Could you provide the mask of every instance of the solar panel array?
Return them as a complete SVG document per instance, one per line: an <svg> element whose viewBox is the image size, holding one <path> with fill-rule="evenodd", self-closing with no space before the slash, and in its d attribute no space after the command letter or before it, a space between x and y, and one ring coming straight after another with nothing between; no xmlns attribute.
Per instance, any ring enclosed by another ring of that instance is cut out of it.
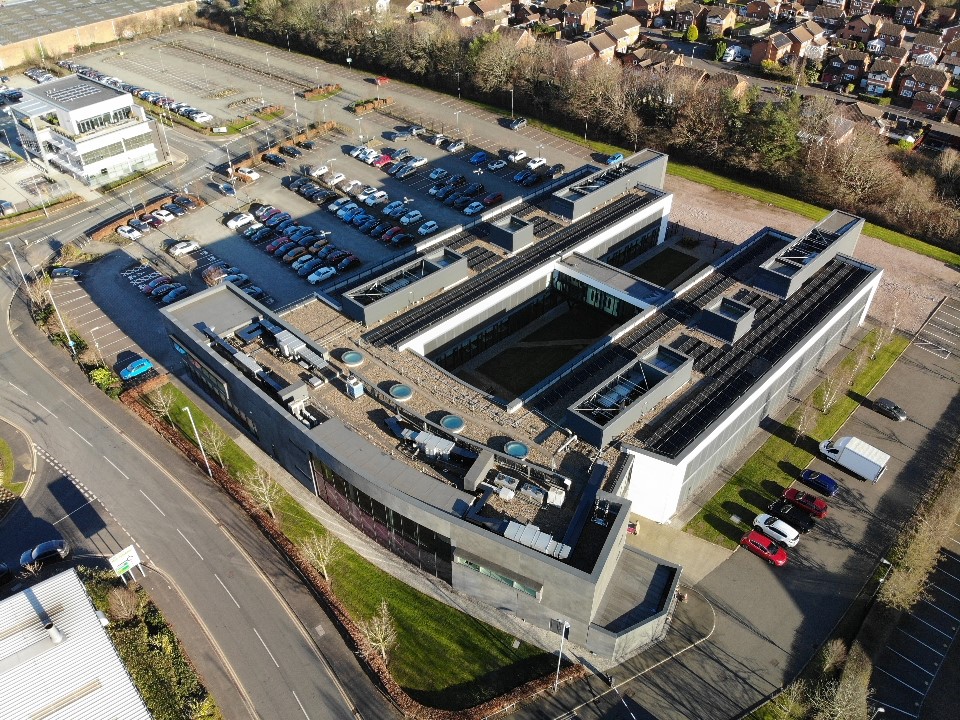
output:
<svg viewBox="0 0 960 720"><path fill-rule="evenodd" d="M104 87L93 82L78 81L68 85L46 90L44 94L52 101L63 104L73 102L77 100L104 92Z"/></svg>
<svg viewBox="0 0 960 720"><path fill-rule="evenodd" d="M809 233L800 239L777 258L778 261L801 266L806 264L814 257L820 254L839 238L835 233L828 233L813 227Z"/></svg>

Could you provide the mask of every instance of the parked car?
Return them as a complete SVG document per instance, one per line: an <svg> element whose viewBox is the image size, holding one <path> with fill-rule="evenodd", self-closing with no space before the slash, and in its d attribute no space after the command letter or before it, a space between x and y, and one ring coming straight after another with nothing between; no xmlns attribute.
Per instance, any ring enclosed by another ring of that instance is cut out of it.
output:
<svg viewBox="0 0 960 720"><path fill-rule="evenodd" d="M395 178L402 179L409 177L417 171L417 167L408 164L395 174Z"/></svg>
<svg viewBox="0 0 960 720"><path fill-rule="evenodd" d="M839 490L839 483L832 478L824 474L810 469L801 472L800 480L807 486L820 493L829 497L835 496Z"/></svg>
<svg viewBox="0 0 960 720"><path fill-rule="evenodd" d="M403 228L400 226L394 226L385 232L384 232L380 239L385 242L389 241L396 235L402 232Z"/></svg>
<svg viewBox="0 0 960 720"><path fill-rule="evenodd" d="M361 262L359 258L352 254L340 260L336 265L335 268L337 272L344 272L344 271L360 264Z"/></svg>
<svg viewBox="0 0 960 720"><path fill-rule="evenodd" d="M307 281L312 284L316 284L325 280L336 274L336 270L332 267L328 266L323 266L318 269L307 277Z"/></svg>
<svg viewBox="0 0 960 720"><path fill-rule="evenodd" d="M401 225L409 225L417 222L421 220L423 216L421 211L417 210L411 210L401 217L400 220Z"/></svg>
<svg viewBox="0 0 960 720"><path fill-rule="evenodd" d="M465 142L462 140L454 140L447 145L446 150L452 153L462 151L465 147Z"/></svg>
<svg viewBox="0 0 960 720"><path fill-rule="evenodd" d="M314 256L295 269L300 277L306 277L313 273L315 270L323 264L324 260ZM295 262L293 266L297 266ZM298 263L302 258L297 261Z"/></svg>
<svg viewBox="0 0 960 720"><path fill-rule="evenodd" d="M227 220L225 224L230 229L236 230L255 221L254 216L248 213L240 213Z"/></svg>
<svg viewBox="0 0 960 720"><path fill-rule="evenodd" d="M52 268L50 272L50 276L52 280L67 278L77 279L81 277L81 272L73 268L63 267Z"/></svg>
<svg viewBox="0 0 960 720"><path fill-rule="evenodd" d="M373 193L366 199L365 204L369 206L374 206L388 201L389 197L386 191L382 190L378 190Z"/></svg>
<svg viewBox="0 0 960 720"><path fill-rule="evenodd" d="M542 157L537 157L531 159L527 164L528 169L535 170L546 165L548 161Z"/></svg>
<svg viewBox="0 0 960 720"><path fill-rule="evenodd" d="M502 202L504 198L503 193L499 192L495 192L489 194L484 197L481 201L485 206L490 207L494 206Z"/></svg>
<svg viewBox="0 0 960 720"><path fill-rule="evenodd" d="M477 214L483 211L485 207L483 203L478 201L475 201L466 206L463 211L465 215L472 216Z"/></svg>
<svg viewBox="0 0 960 720"><path fill-rule="evenodd" d="M449 172L442 168L435 168L429 175L429 179L435 181L439 181L443 180L449 176Z"/></svg>
<svg viewBox="0 0 960 720"><path fill-rule="evenodd" d="M128 380L143 374L149 371L153 368L152 362L146 358L138 358L119 371L120 377L124 380Z"/></svg>
<svg viewBox="0 0 960 720"><path fill-rule="evenodd" d="M754 530L744 535L740 541L740 545L759 557L763 558L773 565L782 566L786 564L788 558L785 550L774 541L761 533Z"/></svg>
<svg viewBox="0 0 960 720"><path fill-rule="evenodd" d="M374 167L381 168L385 165L391 162L393 159L390 155L382 154L370 163Z"/></svg>
<svg viewBox="0 0 960 720"><path fill-rule="evenodd" d="M520 184L530 176L536 174L529 170L524 169L516 173L513 177L513 182Z"/></svg>
<svg viewBox="0 0 960 720"><path fill-rule="evenodd" d="M410 149L404 147L391 151L391 159L394 161L399 161L404 159L411 155Z"/></svg>
<svg viewBox="0 0 960 720"><path fill-rule="evenodd" d="M494 160L487 165L487 169L491 171L496 171L506 167L507 163L505 160L497 158L499 159Z"/></svg>
<svg viewBox="0 0 960 720"><path fill-rule="evenodd" d="M188 288L184 286L180 286L167 293L162 299L162 304L170 304L190 293Z"/></svg>
<svg viewBox="0 0 960 720"><path fill-rule="evenodd" d="M479 151L472 155L469 160L469 163L475 165L479 165L486 161L488 154L484 151Z"/></svg>
<svg viewBox="0 0 960 720"><path fill-rule="evenodd" d="M828 510L828 505L824 500L811 494L796 488L789 488L783 491L782 497L784 500L817 518L823 518L827 516Z"/></svg>
<svg viewBox="0 0 960 720"><path fill-rule="evenodd" d="M255 300L259 300L265 296L265 292L260 287L256 286L249 286L245 288L242 288L242 293L243 292Z"/></svg>
<svg viewBox="0 0 960 720"><path fill-rule="evenodd" d="M767 513L783 521L802 534L809 532L815 528L816 524L814 517L800 508L792 504L784 498L780 498L768 506Z"/></svg>
<svg viewBox="0 0 960 720"><path fill-rule="evenodd" d="M893 401L886 398L879 398L873 402L873 408L879 413L898 422L907 420L907 415L905 411Z"/></svg>
<svg viewBox="0 0 960 720"><path fill-rule="evenodd" d="M311 141L300 141L295 144L301 149L309 151L314 149L316 146L315 142Z"/></svg>
<svg viewBox="0 0 960 720"><path fill-rule="evenodd" d="M47 564L58 562L68 558L71 551L71 546L64 540L58 539L48 541L41 543L32 549L22 553L20 559L20 566L25 569L29 567L33 568Z"/></svg>
<svg viewBox="0 0 960 720"><path fill-rule="evenodd" d="M524 187L532 187L538 184L541 180L541 176L531 170L530 173L522 180L520 184Z"/></svg>
<svg viewBox="0 0 960 720"><path fill-rule="evenodd" d="M418 234L422 236L426 236L438 230L439 226L436 221L430 220L420 226L418 230Z"/></svg>
<svg viewBox="0 0 960 720"><path fill-rule="evenodd" d="M468 196L472 197L477 195L481 193L485 190L485 186L481 183L471 183L462 189L462 193Z"/></svg>
<svg viewBox="0 0 960 720"><path fill-rule="evenodd" d="M557 163L552 166L548 169L547 174L551 177L557 177L565 172L565 167L562 163Z"/></svg>
<svg viewBox="0 0 960 720"><path fill-rule="evenodd" d="M262 160L268 163L277 167L285 167L287 163L286 159L280 155L273 153L266 153L262 155Z"/></svg>
<svg viewBox="0 0 960 720"><path fill-rule="evenodd" d="M335 200L328 205L327 208L328 211L334 213L338 212L340 209L350 202L350 198L342 197Z"/></svg>
<svg viewBox="0 0 960 720"><path fill-rule="evenodd" d="M375 217L371 216L367 216L365 220L358 226L358 230L362 233L366 234L372 228L378 224L379 220Z"/></svg>
<svg viewBox="0 0 960 720"><path fill-rule="evenodd" d="M249 277L247 274L239 273L235 273L226 276L223 280L223 282L229 282L239 287L249 283Z"/></svg>
<svg viewBox="0 0 960 720"><path fill-rule="evenodd" d="M297 148L293 146L286 145L284 146L280 146L279 151L282 154L288 157L293 158L301 157L303 155L302 151Z"/></svg>
<svg viewBox="0 0 960 720"><path fill-rule="evenodd" d="M142 234L145 234L153 230L148 224L141 221L137 219L132 219L127 221L127 225Z"/></svg>
<svg viewBox="0 0 960 720"><path fill-rule="evenodd" d="M527 119L523 117L519 117L510 121L509 128L516 131L526 127L527 123Z"/></svg>
<svg viewBox="0 0 960 720"><path fill-rule="evenodd" d="M344 192L350 194L362 187L363 183L359 180L355 180L357 179L351 181L346 185L340 188Z"/></svg>
<svg viewBox="0 0 960 720"><path fill-rule="evenodd" d="M614 165L623 162L625 158L623 154L618 152L608 156L605 162L609 165Z"/></svg>
<svg viewBox="0 0 960 720"><path fill-rule="evenodd" d="M368 185L363 187L360 192L356 195L356 199L361 202L365 202L370 196L377 192L377 189L372 186Z"/></svg>
<svg viewBox="0 0 960 720"><path fill-rule="evenodd" d="M221 194L228 197L236 197L237 194L235 188L230 183L224 183L220 185L219 184L218 188Z"/></svg>
<svg viewBox="0 0 960 720"><path fill-rule="evenodd" d="M193 252L199 249L200 247L198 243L194 241L185 241L183 242L179 242L171 246L168 251L171 256L178 257Z"/></svg>
<svg viewBox="0 0 960 720"><path fill-rule="evenodd" d="M263 205L256 209L253 213L256 218L261 221L265 220L271 213L277 213L281 211L269 205Z"/></svg>
<svg viewBox="0 0 960 720"><path fill-rule="evenodd" d="M390 203L382 210L383 214L389 216L395 211L399 209L404 207L404 203L400 200L397 200Z"/></svg>
<svg viewBox="0 0 960 720"><path fill-rule="evenodd" d="M281 259L284 263L290 264L300 257L307 254L308 252L307 248L302 246L298 246L293 248L283 255Z"/></svg>
<svg viewBox="0 0 960 720"><path fill-rule="evenodd" d="M337 216L339 219L349 221L356 212L360 211L359 206L354 202L349 202L337 211Z"/></svg>
<svg viewBox="0 0 960 720"><path fill-rule="evenodd" d="M326 179L327 185L332 188L336 186L341 182L346 179L346 174L338 172Z"/></svg>
<svg viewBox="0 0 960 720"><path fill-rule="evenodd" d="M185 209L189 211L197 208L198 206L196 202L192 199L186 196L178 195L173 198L173 202Z"/></svg>
<svg viewBox="0 0 960 720"><path fill-rule="evenodd" d="M456 192L457 188L453 185L446 185L439 189L435 194L436 199L440 201L444 201Z"/></svg>
<svg viewBox="0 0 960 720"><path fill-rule="evenodd" d="M774 516L766 514L762 514L755 517L752 524L758 530L768 537L787 547L795 547L799 541L799 532L782 520Z"/></svg>
<svg viewBox="0 0 960 720"><path fill-rule="evenodd" d="M324 165L310 167L307 171L307 175L315 179L319 179L329 171L328 166Z"/></svg>
<svg viewBox="0 0 960 720"><path fill-rule="evenodd" d="M136 240L142 237L142 233L134 228L127 225L122 225L116 229L116 233L122 237L129 240Z"/></svg>
<svg viewBox="0 0 960 720"><path fill-rule="evenodd" d="M469 205L473 202L471 197L464 194L460 194L460 196L452 203L452 207L458 210L463 210Z"/></svg>
<svg viewBox="0 0 960 720"><path fill-rule="evenodd" d="M411 235L407 233L398 233L391 238L390 243L391 247L402 247L406 245L411 244L413 239Z"/></svg>
<svg viewBox="0 0 960 720"><path fill-rule="evenodd" d="M165 223L171 222L175 220L176 216L171 212L165 209L161 208L153 211L152 214L161 220Z"/></svg>

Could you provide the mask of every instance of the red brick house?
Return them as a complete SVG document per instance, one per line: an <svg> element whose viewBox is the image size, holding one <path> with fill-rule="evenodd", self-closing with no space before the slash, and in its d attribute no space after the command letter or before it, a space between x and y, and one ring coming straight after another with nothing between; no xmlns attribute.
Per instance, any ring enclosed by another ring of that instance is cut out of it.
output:
<svg viewBox="0 0 960 720"><path fill-rule="evenodd" d="M576 1L568 4L564 11L564 27L570 32L574 34L586 32L592 29L596 23L596 7L588 3Z"/></svg>
<svg viewBox="0 0 960 720"><path fill-rule="evenodd" d="M623 62L625 66L631 66L640 69L650 69L668 67L682 66L683 62L683 56L677 54L646 48L641 48L623 57Z"/></svg>
<svg viewBox="0 0 960 720"><path fill-rule="evenodd" d="M638 20L645 27L650 27L653 23L654 18L660 15L663 10L663 0L629 0L624 5L624 10Z"/></svg>
<svg viewBox="0 0 960 720"><path fill-rule="evenodd" d="M781 32L775 32L752 45L750 62L755 65L759 65L764 61L769 61L780 62L788 55L792 54L792 40L788 36Z"/></svg>
<svg viewBox="0 0 960 720"><path fill-rule="evenodd" d="M870 66L867 73L865 90L868 94L880 96L892 90L897 75L901 68L899 64L895 62L886 60L875 60Z"/></svg>
<svg viewBox="0 0 960 720"><path fill-rule="evenodd" d="M877 1L878 0L849 0L848 11L851 16L867 15L871 13Z"/></svg>
<svg viewBox="0 0 960 720"><path fill-rule="evenodd" d="M769 20L774 21L779 17L779 10L782 3L778 0L752 0L746 4L746 16L750 18L765 21Z"/></svg>
<svg viewBox="0 0 960 720"><path fill-rule="evenodd" d="M894 46L898 47L903 44L906 33L906 28L900 24L889 22L884 22L878 29L876 35L876 39L883 42L885 46Z"/></svg>
<svg viewBox="0 0 960 720"><path fill-rule="evenodd" d="M844 27L847 21L848 16L843 9L827 5L820 5L812 12L812 20L829 32L838 32L840 28Z"/></svg>
<svg viewBox="0 0 960 720"><path fill-rule="evenodd" d="M894 21L908 27L915 27L926 7L924 0L900 0L895 9L894 14Z"/></svg>
<svg viewBox="0 0 960 720"><path fill-rule="evenodd" d="M902 103L906 105L912 105L917 93L931 93L941 97L949 84L949 74L940 69L917 66L910 66L901 70L897 85L897 94Z"/></svg>
<svg viewBox="0 0 960 720"><path fill-rule="evenodd" d="M674 29L681 32L686 32L691 25L696 25L699 31L703 32L708 7L695 3L684 3L678 5L675 11L674 18Z"/></svg>
<svg viewBox="0 0 960 720"><path fill-rule="evenodd" d="M941 63L946 66L955 79L960 77L960 38L952 42L945 47Z"/></svg>
<svg viewBox="0 0 960 720"><path fill-rule="evenodd" d="M934 55L938 60L943 52L944 45L942 36L924 32L917 33L911 49L911 58L928 53Z"/></svg>
<svg viewBox="0 0 960 720"><path fill-rule="evenodd" d="M608 64L615 58L616 41L606 33L599 33L590 38L588 43L595 53L598 60Z"/></svg>
<svg viewBox="0 0 960 720"><path fill-rule="evenodd" d="M847 23L848 24L837 32L839 38L849 41L856 41L866 43L874 38L878 30L885 22L882 17L870 15L863 16L854 18Z"/></svg>
<svg viewBox="0 0 960 720"><path fill-rule="evenodd" d="M939 113L944 102L944 98L940 95L930 92L920 91L914 97L909 109L917 112L934 115Z"/></svg>
<svg viewBox="0 0 960 720"><path fill-rule="evenodd" d="M824 68L821 79L826 85L850 85L859 86L860 81L865 75L870 58L869 54L851 49L840 49L829 52L824 62Z"/></svg>
<svg viewBox="0 0 960 720"><path fill-rule="evenodd" d="M566 45L564 49L567 58L574 73L578 72L586 63L594 59L596 56L594 49L584 41L577 41Z"/></svg>
<svg viewBox="0 0 960 720"><path fill-rule="evenodd" d="M728 36L730 32L736 24L737 14L734 9L727 7L710 7L705 18L705 33L708 38L718 38Z"/></svg>

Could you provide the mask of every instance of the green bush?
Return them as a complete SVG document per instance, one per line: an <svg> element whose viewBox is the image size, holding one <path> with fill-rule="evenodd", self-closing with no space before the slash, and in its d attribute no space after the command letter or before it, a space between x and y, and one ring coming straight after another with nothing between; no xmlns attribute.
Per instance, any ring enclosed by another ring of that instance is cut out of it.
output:
<svg viewBox="0 0 960 720"><path fill-rule="evenodd" d="M75 353L79 355L86 350L88 346L85 340L75 333L71 331L70 338L74 343L73 347ZM50 335L51 342L65 348L68 347L68 342L66 336L61 332Z"/></svg>
<svg viewBox="0 0 960 720"><path fill-rule="evenodd" d="M89 380L107 394L112 397L116 397L119 393L122 387L122 382L118 375L108 368L102 367L96 367L88 373Z"/></svg>

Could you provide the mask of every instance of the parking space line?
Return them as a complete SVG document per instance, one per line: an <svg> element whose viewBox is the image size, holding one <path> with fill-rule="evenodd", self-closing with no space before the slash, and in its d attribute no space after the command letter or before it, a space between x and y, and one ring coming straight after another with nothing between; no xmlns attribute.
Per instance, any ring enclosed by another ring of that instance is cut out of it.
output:
<svg viewBox="0 0 960 720"><path fill-rule="evenodd" d="M883 673L888 676L895 681L903 685L909 689L916 693L922 697L925 697L927 691L923 690L920 690L907 683L891 673L878 666L875 666L875 669Z"/></svg>
<svg viewBox="0 0 960 720"><path fill-rule="evenodd" d="M955 580L960 581L960 577L958 577L944 570L940 569L939 568L939 572Z"/></svg>
<svg viewBox="0 0 960 720"><path fill-rule="evenodd" d="M931 584L929 587L935 588L945 595L946 595L956 600L960 600L960 597L951 593L947 591L943 588L935 584Z"/></svg>
<svg viewBox="0 0 960 720"><path fill-rule="evenodd" d="M956 622L960 622L960 619L959 619L936 605L928 600L925 599L921 601L942 613Z"/></svg>
<svg viewBox="0 0 960 720"><path fill-rule="evenodd" d="M909 638L922 645L941 657L943 657L945 653L940 652L932 646L922 641L918 638L907 632L900 627L897 627L897 630Z"/></svg>
<svg viewBox="0 0 960 720"><path fill-rule="evenodd" d="M952 639L953 636L919 617L915 614L910 616L917 620L926 625L935 631L947 637Z"/></svg>
<svg viewBox="0 0 960 720"><path fill-rule="evenodd" d="M910 717L915 718L919 717L919 715L899 708L898 707L885 702L878 702L879 705L891 710L901 713Z"/></svg>
<svg viewBox="0 0 960 720"><path fill-rule="evenodd" d="M934 678L935 673L929 671L924 668L920 665L901 653L893 649L889 646L887 646L887 650L900 657L904 660L913 665L919 669Z"/></svg>

